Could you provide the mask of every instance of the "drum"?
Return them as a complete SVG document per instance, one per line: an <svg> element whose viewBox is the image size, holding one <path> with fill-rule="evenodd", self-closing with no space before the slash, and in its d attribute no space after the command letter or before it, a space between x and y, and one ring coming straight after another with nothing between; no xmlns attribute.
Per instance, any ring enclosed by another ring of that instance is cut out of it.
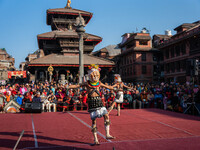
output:
<svg viewBox="0 0 200 150"><path fill-rule="evenodd" d="M7 113L17 113L19 111L17 107L13 106L10 106L6 108L5 111Z"/></svg>

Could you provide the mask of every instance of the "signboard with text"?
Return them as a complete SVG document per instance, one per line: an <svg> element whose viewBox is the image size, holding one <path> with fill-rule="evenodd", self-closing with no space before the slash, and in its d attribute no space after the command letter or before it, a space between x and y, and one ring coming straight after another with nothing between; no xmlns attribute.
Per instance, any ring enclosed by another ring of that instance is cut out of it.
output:
<svg viewBox="0 0 200 150"><path fill-rule="evenodd" d="M8 71L8 77L9 79L13 77L11 76L17 77L26 78L26 71Z"/></svg>

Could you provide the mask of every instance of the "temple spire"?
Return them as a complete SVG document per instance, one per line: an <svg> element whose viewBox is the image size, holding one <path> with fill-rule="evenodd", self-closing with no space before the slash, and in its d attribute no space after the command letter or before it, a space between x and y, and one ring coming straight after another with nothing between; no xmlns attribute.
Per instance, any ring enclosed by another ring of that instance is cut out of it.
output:
<svg viewBox="0 0 200 150"><path fill-rule="evenodd" d="M70 5L71 5L71 0L68 0L67 3L67 4L65 8L68 9L72 9Z"/></svg>

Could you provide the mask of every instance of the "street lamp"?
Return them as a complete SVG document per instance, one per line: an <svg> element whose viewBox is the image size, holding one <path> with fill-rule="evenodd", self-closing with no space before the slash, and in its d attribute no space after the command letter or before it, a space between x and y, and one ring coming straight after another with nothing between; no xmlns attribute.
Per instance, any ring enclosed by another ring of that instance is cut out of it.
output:
<svg viewBox="0 0 200 150"><path fill-rule="evenodd" d="M76 32L78 33L79 37L79 74L80 72L79 79L79 83L83 83L84 79L84 65L83 58L84 60L83 55L83 50L84 46L83 48L84 45L83 40L83 36L85 32L85 28L84 30L85 25L85 21L83 17L82 17L80 13L79 14L79 15L76 19L75 27L76 25L77 27Z"/></svg>

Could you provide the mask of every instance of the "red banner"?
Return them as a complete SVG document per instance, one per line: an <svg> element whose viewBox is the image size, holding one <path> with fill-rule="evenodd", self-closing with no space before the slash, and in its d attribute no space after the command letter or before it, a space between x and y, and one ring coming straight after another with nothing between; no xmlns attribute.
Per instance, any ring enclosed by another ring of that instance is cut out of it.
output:
<svg viewBox="0 0 200 150"><path fill-rule="evenodd" d="M17 76L19 77L26 78L26 71L8 71L8 76L9 80L12 76L18 77Z"/></svg>

